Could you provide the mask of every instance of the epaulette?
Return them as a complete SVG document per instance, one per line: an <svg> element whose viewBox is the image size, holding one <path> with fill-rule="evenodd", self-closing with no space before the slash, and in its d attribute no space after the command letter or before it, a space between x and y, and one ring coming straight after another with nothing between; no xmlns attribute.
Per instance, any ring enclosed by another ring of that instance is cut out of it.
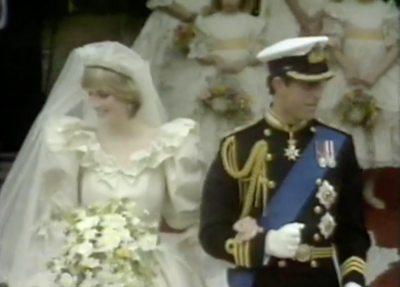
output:
<svg viewBox="0 0 400 287"><path fill-rule="evenodd" d="M223 135L223 138L225 138L233 135L237 133L245 130L253 126L259 122L261 120L259 119L255 120L253 120L243 125L236 127L230 131Z"/></svg>
<svg viewBox="0 0 400 287"><path fill-rule="evenodd" d="M327 123L327 122L320 118L316 118L317 123L327 128L334 130L343 134L349 137L353 137L347 132L342 130L339 126L333 125L331 123Z"/></svg>

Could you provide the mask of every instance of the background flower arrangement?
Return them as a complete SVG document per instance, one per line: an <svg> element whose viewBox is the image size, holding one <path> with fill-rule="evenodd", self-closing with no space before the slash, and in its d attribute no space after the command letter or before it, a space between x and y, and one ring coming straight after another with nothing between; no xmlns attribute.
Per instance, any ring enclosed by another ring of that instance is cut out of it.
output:
<svg viewBox="0 0 400 287"><path fill-rule="evenodd" d="M212 109L215 112L223 116L228 117L243 117L249 119L252 115L252 111L251 107L252 103L252 98L248 95L246 95L242 89L240 89L233 79L228 76L220 76L213 80L209 80L209 89L205 93L201 95L200 99L205 106Z"/></svg>
<svg viewBox="0 0 400 287"><path fill-rule="evenodd" d="M381 114L381 110L378 106L375 98L364 90L359 88L357 88L348 92L339 103L337 107L337 110L340 116L342 122L347 125L354 127L360 127L368 129L374 128Z"/></svg>
<svg viewBox="0 0 400 287"><path fill-rule="evenodd" d="M154 285L152 281L155 275L156 264L153 253L157 248L158 238L158 222L153 222L148 218L149 214L141 209L133 202L126 199L112 200L106 204L100 204L74 210L63 217L62 221L65 225L65 242L61 255L54 258L47 264L48 268L55 277L58 284L62 287L89 287L112 286L141 287L150 287Z"/></svg>

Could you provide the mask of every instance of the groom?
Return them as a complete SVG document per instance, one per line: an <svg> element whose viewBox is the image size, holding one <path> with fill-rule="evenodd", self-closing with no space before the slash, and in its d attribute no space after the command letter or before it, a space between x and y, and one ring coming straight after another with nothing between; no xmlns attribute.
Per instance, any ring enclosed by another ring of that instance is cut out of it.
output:
<svg viewBox="0 0 400 287"><path fill-rule="evenodd" d="M236 267L228 271L229 287L366 287L364 278L366 254L370 244L364 220L362 193L362 174L356 160L353 142L351 136L321 123L314 116L325 81L333 76L328 68L325 47L329 38L322 36L289 39L278 43L260 52L257 58L267 63L270 75L267 82L274 99L271 109L263 118L233 131L222 140L219 152L210 169L204 185L201 212L200 240L205 251L214 257L233 263ZM339 266L333 264L336 259Z"/></svg>

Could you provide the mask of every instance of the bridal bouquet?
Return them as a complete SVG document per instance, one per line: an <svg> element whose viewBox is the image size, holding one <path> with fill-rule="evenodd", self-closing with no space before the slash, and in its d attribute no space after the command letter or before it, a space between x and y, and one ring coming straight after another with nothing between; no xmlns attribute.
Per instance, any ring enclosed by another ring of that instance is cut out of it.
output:
<svg viewBox="0 0 400 287"><path fill-rule="evenodd" d="M210 108L217 113L226 116L241 116L251 118L252 109L251 111L252 98L244 93L237 85L233 80L228 77L218 77L218 78L209 82L209 88L200 98L204 104L206 106Z"/></svg>
<svg viewBox="0 0 400 287"><path fill-rule="evenodd" d="M193 38L195 36L194 32L193 25L189 24L181 24L176 27L176 28L174 32L174 38L175 46L180 50L186 54L187 54L189 50L189 46L190 42Z"/></svg>
<svg viewBox="0 0 400 287"><path fill-rule="evenodd" d="M342 101L338 104L337 109L340 115L341 119L343 123L355 127L360 127L365 128L368 130L373 128L376 124L379 118L381 110L377 105L376 99L371 95L365 92L364 90L358 88L349 92L343 97Z"/></svg>
<svg viewBox="0 0 400 287"><path fill-rule="evenodd" d="M154 269L155 263L152 251L157 248L158 234L158 223L146 219L148 213L142 210L134 203L126 199L112 200L106 204L100 204L75 210L66 215L63 219L65 226L65 242L61 254L50 261L47 266L56 279L56 283L62 287L89 287L112 286L137 287L153 287Z"/></svg>

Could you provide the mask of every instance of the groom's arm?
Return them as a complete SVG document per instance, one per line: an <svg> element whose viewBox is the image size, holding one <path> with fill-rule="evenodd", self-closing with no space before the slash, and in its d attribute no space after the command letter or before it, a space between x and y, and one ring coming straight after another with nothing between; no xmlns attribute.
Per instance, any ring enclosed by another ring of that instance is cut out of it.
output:
<svg viewBox="0 0 400 287"><path fill-rule="evenodd" d="M205 181L201 205L200 242L205 251L213 257L227 261L242 267L257 267L263 265L264 253L264 245L265 235L261 233L252 239L248 241L240 243L235 240L236 232L232 229L235 222L239 220L241 212L241 202L238 185L237 181L228 175L225 169L220 156L220 151L210 168Z"/></svg>

